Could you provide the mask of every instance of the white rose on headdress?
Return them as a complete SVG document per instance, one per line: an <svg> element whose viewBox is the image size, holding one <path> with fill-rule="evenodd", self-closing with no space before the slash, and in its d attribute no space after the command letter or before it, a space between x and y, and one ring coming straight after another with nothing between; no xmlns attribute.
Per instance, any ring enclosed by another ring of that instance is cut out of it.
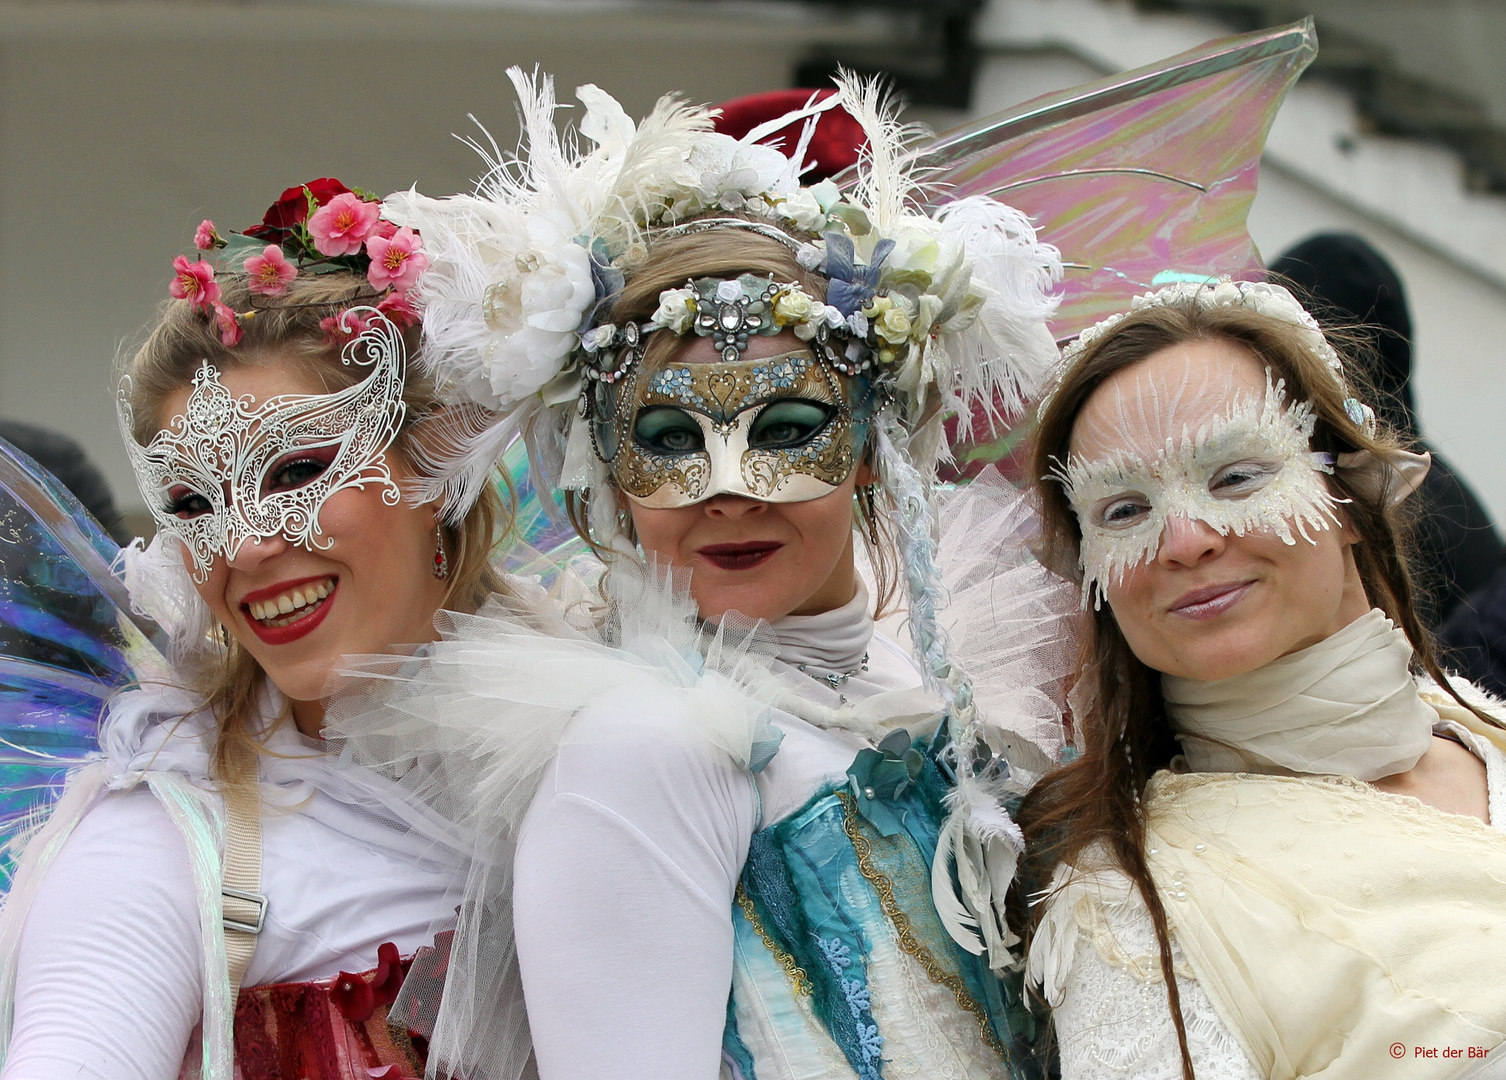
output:
<svg viewBox="0 0 1506 1080"><path fill-rule="evenodd" d="M588 352L596 352L601 348L610 344L617 331L615 324L607 323L590 329L581 335L582 347Z"/></svg>
<svg viewBox="0 0 1506 1080"><path fill-rule="evenodd" d="M796 289L781 293L774 299L773 310L776 324L780 326L789 326L793 324L803 324L811 322L816 302L802 290Z"/></svg>
<svg viewBox="0 0 1506 1080"><path fill-rule="evenodd" d="M698 139L691 149L687 163L697 178L697 193L703 205L730 211L743 210L749 198L766 193L773 188L788 167L788 159L776 149L760 144L744 144L719 133L707 133Z"/></svg>
<svg viewBox="0 0 1506 1080"><path fill-rule="evenodd" d="M827 213L811 190L806 188L801 188L778 205L778 211L780 215L791 222L797 229L812 233L821 231L827 223Z"/></svg>
<svg viewBox="0 0 1506 1080"><path fill-rule="evenodd" d="M1232 281L1223 281L1216 285L1212 290L1209 300L1214 306L1243 306L1244 296L1239 285Z"/></svg>
<svg viewBox="0 0 1506 1080"><path fill-rule="evenodd" d="M908 340L912 329L912 320L908 313L899 305L894 305L881 312L873 323L874 332L880 340L890 345L899 345Z"/></svg>
<svg viewBox="0 0 1506 1080"><path fill-rule="evenodd" d="M935 274L942 261L942 248L936 237L928 232L915 228L906 228L893 237L897 242L885 262L884 278L906 277L918 274L928 279Z"/></svg>
<svg viewBox="0 0 1506 1080"><path fill-rule="evenodd" d="M660 295L660 302L651 320L655 325L669 330L677 335L683 335L689 330L695 314L695 293L689 289L680 288L663 291Z"/></svg>
<svg viewBox="0 0 1506 1080"><path fill-rule="evenodd" d="M567 222L553 220L551 215L535 214L527 224L528 249L517 254L487 291L484 306L487 324L499 335L489 361L491 388L501 402L517 402L537 392L560 372L577 343L577 330L597 298L588 252L574 242Z"/></svg>

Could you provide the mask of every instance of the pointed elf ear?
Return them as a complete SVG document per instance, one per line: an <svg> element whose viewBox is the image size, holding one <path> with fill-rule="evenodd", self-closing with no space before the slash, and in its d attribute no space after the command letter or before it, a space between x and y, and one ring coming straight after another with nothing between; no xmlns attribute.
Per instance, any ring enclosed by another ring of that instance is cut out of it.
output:
<svg viewBox="0 0 1506 1080"><path fill-rule="evenodd" d="M1346 479L1365 495L1374 498L1384 495L1387 506L1398 506L1420 486L1431 468L1431 454L1425 452L1420 454L1406 451L1394 451L1382 457L1368 450L1337 455L1337 468L1345 472Z"/></svg>

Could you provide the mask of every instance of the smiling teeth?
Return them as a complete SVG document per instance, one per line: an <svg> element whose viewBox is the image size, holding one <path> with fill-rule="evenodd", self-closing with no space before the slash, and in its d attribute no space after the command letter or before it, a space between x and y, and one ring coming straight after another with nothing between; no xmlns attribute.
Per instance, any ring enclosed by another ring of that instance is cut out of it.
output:
<svg viewBox="0 0 1506 1080"><path fill-rule="evenodd" d="M286 625L307 613L302 610L318 603L328 596L332 590L333 579L327 580L293 589L269 601L249 604L250 615L257 620L272 625Z"/></svg>

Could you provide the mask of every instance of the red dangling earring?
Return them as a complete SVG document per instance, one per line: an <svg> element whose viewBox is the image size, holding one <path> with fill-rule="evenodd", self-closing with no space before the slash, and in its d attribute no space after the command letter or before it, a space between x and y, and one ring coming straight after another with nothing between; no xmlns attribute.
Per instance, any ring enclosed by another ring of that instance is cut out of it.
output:
<svg viewBox="0 0 1506 1080"><path fill-rule="evenodd" d="M447 580L450 575L448 559L444 548L443 535L440 528L436 523L436 546L433 559L433 576L440 580Z"/></svg>

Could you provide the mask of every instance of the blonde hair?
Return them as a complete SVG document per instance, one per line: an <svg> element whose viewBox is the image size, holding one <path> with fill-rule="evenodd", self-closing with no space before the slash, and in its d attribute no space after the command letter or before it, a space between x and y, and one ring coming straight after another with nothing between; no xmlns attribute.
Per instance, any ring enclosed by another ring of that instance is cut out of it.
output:
<svg viewBox="0 0 1506 1080"><path fill-rule="evenodd" d="M773 238L733 226L666 236L653 241L627 268L627 282L614 301L608 320L617 323L646 321L657 308L661 292L701 277L725 277L745 273L771 277L780 282L796 282L815 300L825 300L828 279L800 265L791 248ZM898 545L888 512L890 496L879 489L871 505L861 498L854 501L854 522L865 545L875 578L878 613L886 613L900 588ZM648 337L643 359L642 374L658 371L685 345L684 339L663 332ZM589 514L589 503L572 492L565 493L568 515L578 534L604 558L607 553L595 542ZM629 539L637 541L629 514L621 512L617 526Z"/></svg>
<svg viewBox="0 0 1506 1080"><path fill-rule="evenodd" d="M290 364L327 394L352 385L362 377L360 370L340 362L341 347L329 340L320 323L352 306L378 299L362 276L346 271L299 275L284 294L273 299L251 293L245 275L221 276L222 302L242 315L243 338L235 348L225 346L213 322L185 300L166 301L145 341L121 367L120 375L129 376L135 440L144 445L161 428L166 400L188 385L205 360L221 370ZM267 676L258 662L222 627L224 649L220 661L201 670L180 673L204 699L218 726L213 758L220 783L241 783L231 759L246 759L245 752L263 750L250 729ZM499 490L489 485L459 524L440 526L451 570L442 607L464 612L475 611L491 592L506 592L503 580L491 567L491 557L512 517ZM433 382L410 365L402 391L407 414L391 449L407 463L420 459L413 451L440 407ZM409 356L417 354L419 331L412 327L403 333Z"/></svg>

